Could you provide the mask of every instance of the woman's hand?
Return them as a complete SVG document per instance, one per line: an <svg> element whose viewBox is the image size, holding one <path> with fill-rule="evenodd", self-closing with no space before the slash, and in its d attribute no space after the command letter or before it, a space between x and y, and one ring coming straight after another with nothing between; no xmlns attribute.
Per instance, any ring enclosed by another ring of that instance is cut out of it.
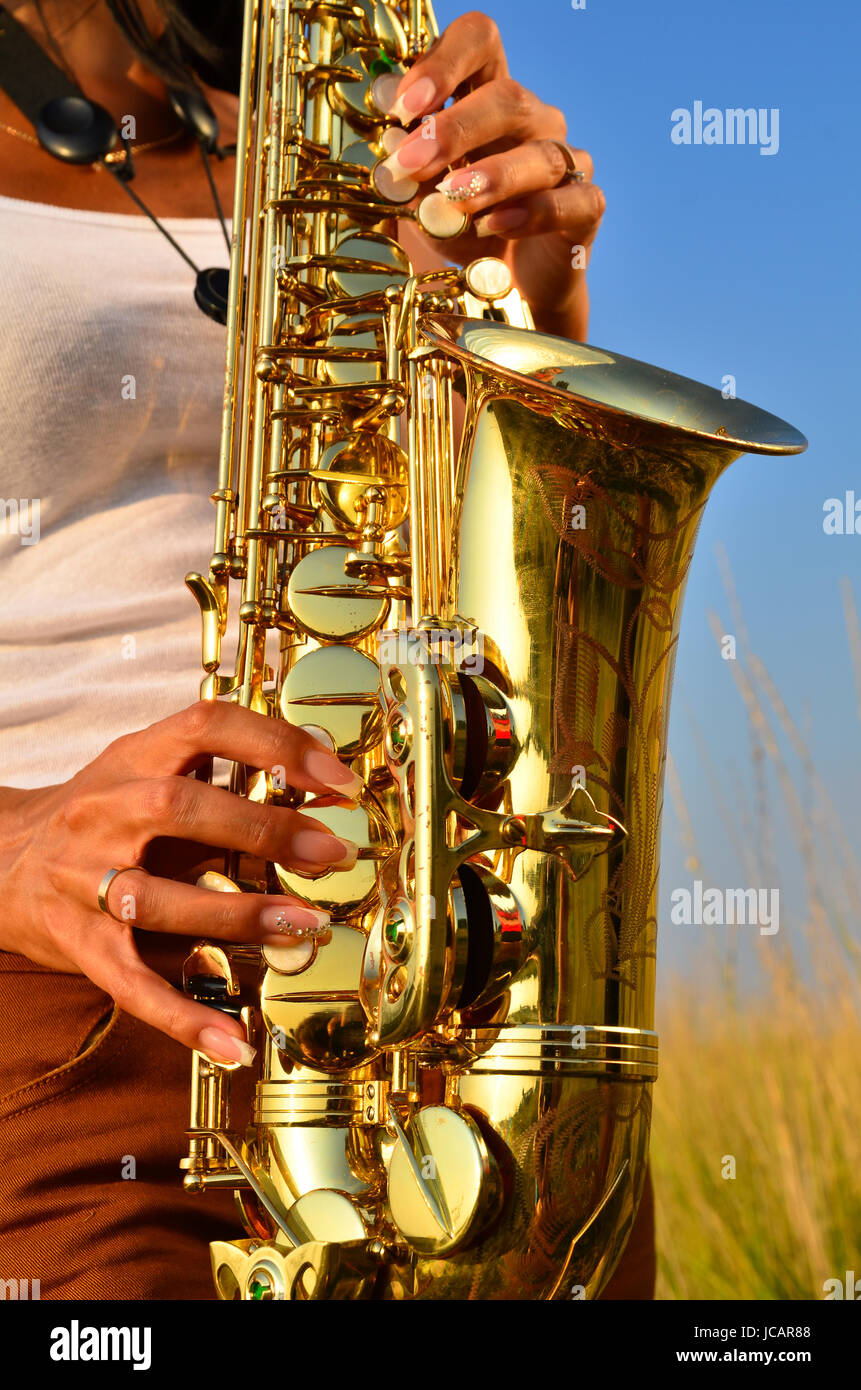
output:
<svg viewBox="0 0 861 1390"><path fill-rule="evenodd" d="M0 947L60 971L85 974L130 1014L218 1061L251 1061L240 1023L187 997L142 963L132 928L180 936L308 949L298 938L310 934L326 945L328 915L309 909L290 897L211 891L131 868L116 876L108 889L107 906L118 918L131 899L133 921L116 920L98 909L98 890L105 873L114 866L143 865L148 844L162 837L231 849L317 875L354 864L357 846L334 836L324 825L298 810L259 804L185 775L214 755L264 770L283 769L288 783L311 793L355 797L362 782L315 739L298 728L229 703L200 702L141 731L117 739L67 783L29 792L15 792L0 835Z"/></svg>
<svg viewBox="0 0 861 1390"><path fill-rule="evenodd" d="M556 141L566 142L566 121L561 111L548 105L510 78L498 27L490 17L475 11L454 21L401 80L389 104L389 113L406 126L426 116L386 162L394 177L418 180L425 195L435 185L448 194L462 194L457 203L474 217L470 230L457 240L435 243L421 234L426 245L464 264L480 255L496 255L510 266L517 288L530 305L537 327L581 339L586 335L588 312L586 264L606 206L602 191L592 182L593 166L588 152L569 146L584 182L565 180L570 169ZM442 109L450 96L454 104Z"/></svg>

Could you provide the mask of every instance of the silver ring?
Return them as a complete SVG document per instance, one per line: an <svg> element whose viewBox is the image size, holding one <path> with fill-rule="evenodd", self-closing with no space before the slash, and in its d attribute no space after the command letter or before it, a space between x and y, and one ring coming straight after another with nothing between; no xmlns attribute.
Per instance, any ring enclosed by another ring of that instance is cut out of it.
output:
<svg viewBox="0 0 861 1390"><path fill-rule="evenodd" d="M586 173L582 170L578 169L571 149L561 141L553 140L552 143L556 145L564 155L567 168L565 173L558 182L557 186L575 182L579 183L586 181Z"/></svg>
<svg viewBox="0 0 861 1390"><path fill-rule="evenodd" d="M139 864L111 868L104 876L99 886L98 893L98 905L100 910L114 920L118 921L110 910L107 903L107 896L111 883L118 874L131 870L142 870Z"/></svg>

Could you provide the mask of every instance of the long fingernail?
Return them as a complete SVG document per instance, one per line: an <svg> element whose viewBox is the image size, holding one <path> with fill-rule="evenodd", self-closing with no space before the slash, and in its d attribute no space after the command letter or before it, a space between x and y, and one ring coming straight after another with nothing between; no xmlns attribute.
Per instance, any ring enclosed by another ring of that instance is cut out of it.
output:
<svg viewBox="0 0 861 1390"><path fill-rule="evenodd" d="M394 180L399 181L411 178L415 172L430 164L439 157L440 149L439 141L432 139L425 139L422 134L418 134L402 144L382 162L382 166L391 174Z"/></svg>
<svg viewBox="0 0 861 1390"><path fill-rule="evenodd" d="M270 906L260 912L259 920L261 929L266 934L278 934L286 938L299 940L307 936L318 936L326 930L331 919L330 913L301 907L291 904L286 904L282 907Z"/></svg>
<svg viewBox="0 0 861 1390"><path fill-rule="evenodd" d="M354 799L359 795L364 785L361 778L344 765L335 755L320 748L310 748L304 755L303 764L304 770L309 777L336 792Z"/></svg>
<svg viewBox="0 0 861 1390"><path fill-rule="evenodd" d="M355 864L358 853L358 846L353 842L345 838L340 838L322 831L308 829L298 831L292 838L290 844L290 858L321 865L329 865L334 868L350 868Z"/></svg>
<svg viewBox="0 0 861 1390"><path fill-rule="evenodd" d="M289 953L289 959L294 962L301 962L309 960L314 946L322 947L330 943L332 939L332 933L331 929L326 929L318 935L308 935L298 940L292 937L275 934L264 936L261 941L260 946Z"/></svg>
<svg viewBox="0 0 861 1390"><path fill-rule="evenodd" d="M398 126L389 126L380 134L379 141L380 145L388 155L394 153L396 149L408 139L407 132Z"/></svg>
<svg viewBox="0 0 861 1390"><path fill-rule="evenodd" d="M528 218L528 211L523 208L513 208L500 209L477 219L473 225L477 237L486 237L505 234L525 224Z"/></svg>
<svg viewBox="0 0 861 1390"><path fill-rule="evenodd" d="M436 86L430 78L422 77L413 83L400 98L394 100L387 113L403 124L408 124L421 114L427 113L434 104L436 96Z"/></svg>
<svg viewBox="0 0 861 1390"><path fill-rule="evenodd" d="M446 176L436 187L449 201L460 201L469 199L487 191L490 187L490 179L484 171L469 169L459 170Z"/></svg>
<svg viewBox="0 0 861 1390"><path fill-rule="evenodd" d="M250 1066L256 1054L256 1050L246 1042L216 1027L207 1027L200 1031L197 1042L197 1048L212 1061L218 1063L231 1063L238 1062L244 1066Z"/></svg>
<svg viewBox="0 0 861 1390"><path fill-rule="evenodd" d="M388 114L395 103L397 91L402 79L401 74L394 73L385 73L377 77L371 85L370 92L371 100L380 112Z"/></svg>

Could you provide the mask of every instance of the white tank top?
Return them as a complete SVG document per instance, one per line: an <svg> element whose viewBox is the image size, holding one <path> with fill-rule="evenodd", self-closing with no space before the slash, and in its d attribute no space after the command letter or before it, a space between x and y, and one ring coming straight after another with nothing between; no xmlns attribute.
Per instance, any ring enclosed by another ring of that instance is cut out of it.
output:
<svg viewBox="0 0 861 1390"><path fill-rule="evenodd" d="M225 329L204 317L193 301L194 274L147 218L59 208L0 197L0 786L32 788L65 781L120 734L140 729L195 701L201 679L198 607L183 581L188 569L206 571L213 544L214 508L224 364ZM219 224L207 219L162 219L173 236L199 267L227 265L227 253Z"/></svg>

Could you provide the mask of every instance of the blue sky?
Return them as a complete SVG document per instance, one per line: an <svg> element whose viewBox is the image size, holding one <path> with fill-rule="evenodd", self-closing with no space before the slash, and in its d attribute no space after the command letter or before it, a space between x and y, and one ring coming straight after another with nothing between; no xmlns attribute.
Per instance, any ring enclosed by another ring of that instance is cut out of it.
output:
<svg viewBox="0 0 861 1390"><path fill-rule="evenodd" d="M486 7L503 31L512 75L566 112L571 143L589 149L609 205L591 266L591 342L719 386L728 373L736 378L738 395L790 421L810 438L809 452L795 459L741 458L721 479L706 512L687 592L669 741L709 878L722 886L748 886L715 803L688 717L693 712L733 815L757 823L747 715L708 626L707 610L718 610L724 631L733 631L714 548L724 545L754 650L766 665L793 716L809 735L815 769L826 785L852 844L861 844L858 784L861 773L861 733L839 583L847 575L861 610L861 535L824 535L824 500L861 487L856 415L861 400L859 182L858 54L861 49L861 7L853 0L590 0L578 11L565 0L496 1ZM779 109L779 151L768 157L752 146L675 145L670 138L673 110L703 106ZM667 925L669 889L691 882L675 816L665 816L660 963L695 969L699 953L689 934ZM781 870L782 916L789 926L792 894L802 890L777 782L768 777L766 791ZM440 0L436 14L442 27L464 7Z"/></svg>

